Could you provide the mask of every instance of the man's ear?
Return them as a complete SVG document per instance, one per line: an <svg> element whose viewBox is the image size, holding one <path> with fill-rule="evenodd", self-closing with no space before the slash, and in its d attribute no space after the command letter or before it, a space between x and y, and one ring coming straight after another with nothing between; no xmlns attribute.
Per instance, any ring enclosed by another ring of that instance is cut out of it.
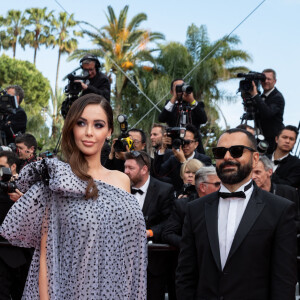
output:
<svg viewBox="0 0 300 300"><path fill-rule="evenodd" d="M253 155L253 159L252 168L255 168L257 166L259 159L259 153L258 152L254 152Z"/></svg>
<svg viewBox="0 0 300 300"><path fill-rule="evenodd" d="M33 154L35 150L34 146L32 146L29 148L29 152L32 154Z"/></svg>
<svg viewBox="0 0 300 300"><path fill-rule="evenodd" d="M16 164L15 163L11 165L10 168L12 173L16 172Z"/></svg>

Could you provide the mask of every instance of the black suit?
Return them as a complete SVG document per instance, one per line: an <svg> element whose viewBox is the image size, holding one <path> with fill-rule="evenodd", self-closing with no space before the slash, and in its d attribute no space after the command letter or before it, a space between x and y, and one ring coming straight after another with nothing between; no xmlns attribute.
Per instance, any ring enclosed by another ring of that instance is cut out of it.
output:
<svg viewBox="0 0 300 300"><path fill-rule="evenodd" d="M276 183L289 185L299 189L300 187L300 159L290 154L288 156L281 161L272 176L272 182ZM271 158L271 156L268 157Z"/></svg>
<svg viewBox="0 0 300 300"><path fill-rule="evenodd" d="M166 176L170 178L171 178L172 183L176 191L178 191L182 188L183 182L180 176L180 169L182 164L178 161L174 155L173 155L169 157L169 159L162 163L160 168L160 172L161 176ZM195 152L194 159L198 159L200 161L205 165L208 166L212 164L210 157L207 156L196 151Z"/></svg>
<svg viewBox="0 0 300 300"><path fill-rule="evenodd" d="M157 243L161 242L161 236L163 227L169 216L174 196L174 191L172 185L160 181L150 176L150 180L142 210L145 220L147 230L151 229L153 232L153 242ZM164 294L166 286L166 277L168 270L168 252L163 252L149 251L148 256L147 283L147 300L155 300L164 299Z"/></svg>
<svg viewBox="0 0 300 300"><path fill-rule="evenodd" d="M224 269L222 271L221 264L218 235L218 214L219 198L217 192L195 200L188 204L181 245L181 249L177 271L177 294L178 300L200 299L205 300L223 299L236 300L295 300L296 268L296 228L294 220L294 204L288 200L274 195L260 189L255 186L234 238Z"/></svg>
<svg viewBox="0 0 300 300"><path fill-rule="evenodd" d="M202 101L198 101L196 106L191 109L191 116L192 120L191 124L195 126L198 129L199 133L199 144L197 150L201 153L205 153L203 148L200 131L199 130L201 124L205 124L207 121L207 117L206 113L204 109L204 104ZM168 123L166 124L170 127L175 127L180 125L178 115L179 117L178 109L178 105L176 104L175 103L171 112L165 109L165 107L159 115L158 118L159 122L164 123ZM169 101L169 99L166 103L166 105Z"/></svg>
<svg viewBox="0 0 300 300"><path fill-rule="evenodd" d="M21 299L26 280L29 267L31 259L31 254L30 249L26 249L13 246L9 245L7 241L2 237L0 235L0 300L11 300L10 296L14 300ZM8 195L1 193L0 196L0 225L2 223L9 209L10 209L14 202L9 199Z"/></svg>
<svg viewBox="0 0 300 300"><path fill-rule="evenodd" d="M258 111L257 120L260 124L264 135L266 139L269 143L268 153L272 153L275 148L275 137L278 133L281 128L283 128L283 118L285 102L282 94L275 88L265 100L262 100L261 96L257 95L253 98L256 107Z"/></svg>

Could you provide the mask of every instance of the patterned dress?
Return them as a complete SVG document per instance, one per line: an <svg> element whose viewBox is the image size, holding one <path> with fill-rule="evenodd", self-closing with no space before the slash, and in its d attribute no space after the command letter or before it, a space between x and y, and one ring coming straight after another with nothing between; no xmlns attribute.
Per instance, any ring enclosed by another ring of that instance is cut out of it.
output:
<svg viewBox="0 0 300 300"><path fill-rule="evenodd" d="M78 178L72 171L70 165L55 159L47 159L27 165L21 172L19 177L18 186L21 191L26 193L13 205L0 228L0 234L14 245L22 247L34 247L35 251L26 284L22 299L39 300L39 288L38 281L39 275L40 243L42 234L47 232L47 264L48 286L49 295L51 300L58 300L65 299L72 300L87 299L91 300L146 299L146 278L147 258L145 225L143 215L135 197L124 191L101 181L95 181L100 194L96 200L84 198L87 183Z"/></svg>

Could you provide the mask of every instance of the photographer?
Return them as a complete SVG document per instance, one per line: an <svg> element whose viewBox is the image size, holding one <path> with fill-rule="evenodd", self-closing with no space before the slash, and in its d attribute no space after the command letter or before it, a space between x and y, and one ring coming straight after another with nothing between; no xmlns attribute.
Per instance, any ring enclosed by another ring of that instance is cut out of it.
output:
<svg viewBox="0 0 300 300"><path fill-rule="evenodd" d="M173 127L180 126L180 117L179 104L177 100L182 98L184 105L188 105L190 110L187 117L191 119L191 123L187 118L187 124L191 124L195 126L199 132L200 130L200 125L207 123L207 117L206 113L204 109L204 103L201 101L197 102L194 98L193 92L189 93L185 92L181 93L176 93L176 86L180 86L184 84L184 81L181 79L174 79L171 84L171 88L170 92L172 96L172 98L166 102L165 106L161 113L159 114L158 118L159 122L165 122L169 127ZM198 140L199 144L197 149L199 152L204 154L204 150L202 144L200 133L197 135L200 136Z"/></svg>
<svg viewBox="0 0 300 300"><path fill-rule="evenodd" d="M89 54L89 55L84 56L80 61L80 65L83 70L88 72L89 74L89 78L85 82L81 81L80 81L82 88L82 95L84 95L90 93L94 93L103 96L107 100L110 102L110 83L108 77L103 74L99 69L101 65L100 64L99 60L94 56Z"/></svg>
<svg viewBox="0 0 300 300"><path fill-rule="evenodd" d="M4 134L3 138L6 138L6 144L14 143L15 142L14 138L14 134L17 134L18 132L25 133L26 129L27 121L27 116L25 112L20 106L24 98L24 92L22 88L20 86L16 85L11 85L5 88L8 95L15 96L18 104L18 107L15 114L4 115L4 123L1 127L1 131L2 130Z"/></svg>
<svg viewBox="0 0 300 300"><path fill-rule="evenodd" d="M10 299L17 300L21 299L31 259L31 254L29 249L25 249L9 245L7 241L0 236L0 279L0 299ZM13 181L17 176L19 160L16 154L10 151L2 151L0 154L0 167L10 168ZM14 203L5 191L1 189L0 196L0 225L1 225L7 213Z"/></svg>
<svg viewBox="0 0 300 300"><path fill-rule="evenodd" d="M265 81L260 81L264 91L261 97L258 93L257 88L254 82L252 82L253 89L250 91L254 104L258 111L256 118L256 120L261 127L263 135L264 135L266 140L269 144L269 147L267 153L272 153L275 149L275 138L279 131L283 126L283 117L284 111L285 101L282 94L275 88L276 80L276 72L272 69L266 69L262 71L266 77Z"/></svg>

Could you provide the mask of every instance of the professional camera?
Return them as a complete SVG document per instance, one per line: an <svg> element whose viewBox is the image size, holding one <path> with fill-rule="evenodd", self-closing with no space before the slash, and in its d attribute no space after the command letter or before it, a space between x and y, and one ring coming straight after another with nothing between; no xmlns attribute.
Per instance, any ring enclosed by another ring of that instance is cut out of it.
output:
<svg viewBox="0 0 300 300"><path fill-rule="evenodd" d="M55 154L48 150L47 150L44 152L39 153L38 157L43 158L54 158L55 156Z"/></svg>
<svg viewBox="0 0 300 300"><path fill-rule="evenodd" d="M16 111L18 107L18 104L16 96L9 95L5 90L1 90L3 91L0 91L0 114L5 115L17 114L16 113Z"/></svg>
<svg viewBox="0 0 300 300"><path fill-rule="evenodd" d="M196 193L195 185L193 185L189 183L185 184L183 184L182 193L180 194L184 195L189 196L194 193Z"/></svg>
<svg viewBox="0 0 300 300"><path fill-rule="evenodd" d="M252 82L252 80L255 84L257 88L257 89L259 93L260 82L264 82L266 78L265 74L257 72L250 71L249 73L238 73L237 76L239 78L246 78L243 80L241 80L239 86L239 90L237 91L241 92L242 96L244 94L248 95L252 90L253 89Z"/></svg>
<svg viewBox="0 0 300 300"><path fill-rule="evenodd" d="M125 146L128 146L128 149L131 150L133 149L133 141L129 136L127 131L128 129L127 115L122 114L118 116L117 119L120 125L120 128L121 134L114 144L114 148L115 152L125 152L127 151L127 147Z"/></svg>
<svg viewBox="0 0 300 300"><path fill-rule="evenodd" d="M66 77L69 81L64 90L67 96L67 98L63 101L61 109L61 113L64 119L65 119L70 108L74 101L78 99L78 96L82 89L81 83L79 82L75 82L75 80L86 80L90 77L88 71L83 71L81 77L80 75L76 75L75 71L66 76Z"/></svg>
<svg viewBox="0 0 300 300"><path fill-rule="evenodd" d="M176 85L176 91L177 95L179 93L183 93L185 92L187 94L191 94L193 91L193 87L185 83L184 83L180 85Z"/></svg>
<svg viewBox="0 0 300 300"><path fill-rule="evenodd" d="M17 188L15 182L10 182L12 175L10 168L2 167L0 169L0 179L1 177L0 184L0 191L6 193L10 193L14 192Z"/></svg>
<svg viewBox="0 0 300 300"><path fill-rule="evenodd" d="M172 140L172 144L167 146L169 147L167 148L172 148L179 149L181 145L182 147L184 144L184 140L186 129L187 128L181 127L167 127L166 130L167 137L170 137Z"/></svg>

